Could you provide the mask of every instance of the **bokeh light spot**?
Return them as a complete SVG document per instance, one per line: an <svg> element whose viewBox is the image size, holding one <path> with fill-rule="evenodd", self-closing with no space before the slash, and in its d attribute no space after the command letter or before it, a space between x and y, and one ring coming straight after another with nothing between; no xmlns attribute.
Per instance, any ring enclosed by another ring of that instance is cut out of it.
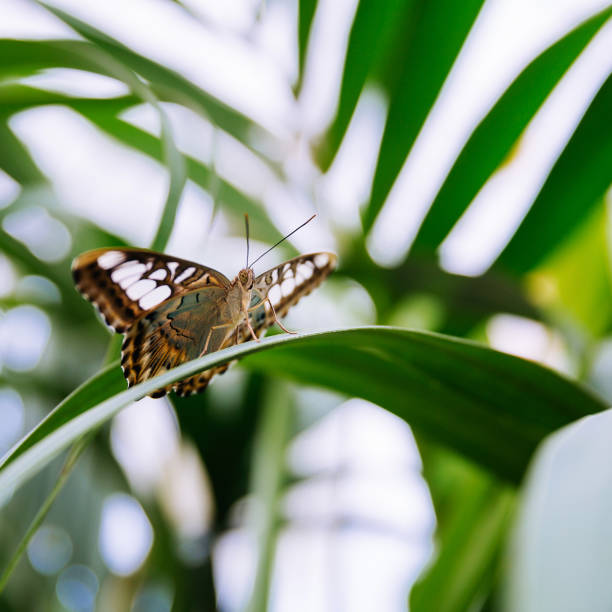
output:
<svg viewBox="0 0 612 612"><path fill-rule="evenodd" d="M139 568L146 558L151 548L153 541L153 529L143 509L136 499L126 494L118 493L110 495L103 504L99 536L99 547L100 553L109 570L118 575L126 576L131 574Z"/></svg>
<svg viewBox="0 0 612 612"><path fill-rule="evenodd" d="M92 570L85 566L81 565L72 565L62 572L58 579L56 586L56 593L59 600L70 612L89 612L95 610L95 601L99 585L98 579Z"/></svg>
<svg viewBox="0 0 612 612"><path fill-rule="evenodd" d="M40 573L46 575L52 575L60 571L69 561L73 551L72 540L66 530L58 526L46 525L38 530L33 537L28 546L27 553L31 564L34 569Z"/></svg>

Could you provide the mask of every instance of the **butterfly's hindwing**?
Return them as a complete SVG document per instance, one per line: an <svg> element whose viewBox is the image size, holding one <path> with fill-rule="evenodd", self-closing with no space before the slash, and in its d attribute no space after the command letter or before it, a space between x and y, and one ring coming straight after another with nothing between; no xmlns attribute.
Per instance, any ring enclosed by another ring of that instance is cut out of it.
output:
<svg viewBox="0 0 612 612"><path fill-rule="evenodd" d="M88 299L93 302L108 325L117 332L123 333L138 319L170 298L183 295L200 287L229 287L229 280L220 272L189 261L142 249L116 248L103 248L84 253L74 260L72 268L73 277L78 290Z"/></svg>

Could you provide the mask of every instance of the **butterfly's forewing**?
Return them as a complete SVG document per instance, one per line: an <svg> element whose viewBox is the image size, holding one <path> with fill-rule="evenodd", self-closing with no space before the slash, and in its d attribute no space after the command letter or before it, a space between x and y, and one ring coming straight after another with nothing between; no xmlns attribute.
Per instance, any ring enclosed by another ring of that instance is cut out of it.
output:
<svg viewBox="0 0 612 612"><path fill-rule="evenodd" d="M336 256L331 253L315 253L299 256L265 272L255 279L249 311L251 325L257 337L261 337L267 328L275 322L274 314L264 299L269 298L279 318L286 315L289 308L297 303L299 299L316 288L336 266ZM188 395L203 391L213 376L226 370L230 364L225 364L189 378L176 384L173 389L180 395ZM227 337L219 349L250 340L252 337L246 323L241 323L236 330Z"/></svg>
<svg viewBox="0 0 612 612"><path fill-rule="evenodd" d="M252 307L258 297L264 301L266 297L271 301L277 316L280 318L285 316L290 308L296 304L303 296L307 295L321 283L335 267L337 259L333 253L321 252L296 257L277 266L258 276L254 281ZM252 325L256 332L258 328L264 329L272 325L274 321L274 314L266 303L265 319L260 309L253 311L251 318Z"/></svg>
<svg viewBox="0 0 612 612"><path fill-rule="evenodd" d="M227 288L230 282L224 275L217 271L186 260L142 249L116 248L104 248L86 252L76 258L72 266L73 277L78 290L97 307L105 321L111 328L120 333L126 332L133 323L168 299L181 296L201 287L212 287Z"/></svg>

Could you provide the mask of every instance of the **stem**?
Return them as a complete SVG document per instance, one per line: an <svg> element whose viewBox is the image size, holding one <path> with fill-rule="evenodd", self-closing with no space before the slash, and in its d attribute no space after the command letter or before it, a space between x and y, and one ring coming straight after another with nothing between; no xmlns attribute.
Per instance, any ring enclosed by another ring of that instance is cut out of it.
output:
<svg viewBox="0 0 612 612"><path fill-rule="evenodd" d="M257 540L258 559L253 589L250 600L246 608L247 612L258 612L266 610L278 531L278 506L285 469L285 453L293 407L288 389L283 383L275 383L264 404L258 434L255 441L254 460L251 489L255 499L250 515L250 521Z"/></svg>
<svg viewBox="0 0 612 612"><path fill-rule="evenodd" d="M6 567L0 578L0 594L3 591L12 573L34 534L40 526L54 501L71 473L73 468L76 464L78 459L95 434L97 430L94 430L79 439L72 447L61 470L57 480L53 488L43 503L30 525Z"/></svg>

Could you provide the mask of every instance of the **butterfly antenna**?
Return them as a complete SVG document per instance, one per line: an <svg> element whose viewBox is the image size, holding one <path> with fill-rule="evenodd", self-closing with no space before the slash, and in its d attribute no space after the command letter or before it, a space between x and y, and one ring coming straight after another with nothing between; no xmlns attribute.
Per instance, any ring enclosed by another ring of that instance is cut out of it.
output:
<svg viewBox="0 0 612 612"><path fill-rule="evenodd" d="M246 267L248 270L249 266L249 262L248 264L249 256L249 230L248 215L249 214L245 213L245 219L246 241Z"/></svg>
<svg viewBox="0 0 612 612"><path fill-rule="evenodd" d="M254 261L253 261L249 267L251 267L268 253L296 232L307 224L318 215L314 214L306 221L292 231L263 253Z"/></svg>

